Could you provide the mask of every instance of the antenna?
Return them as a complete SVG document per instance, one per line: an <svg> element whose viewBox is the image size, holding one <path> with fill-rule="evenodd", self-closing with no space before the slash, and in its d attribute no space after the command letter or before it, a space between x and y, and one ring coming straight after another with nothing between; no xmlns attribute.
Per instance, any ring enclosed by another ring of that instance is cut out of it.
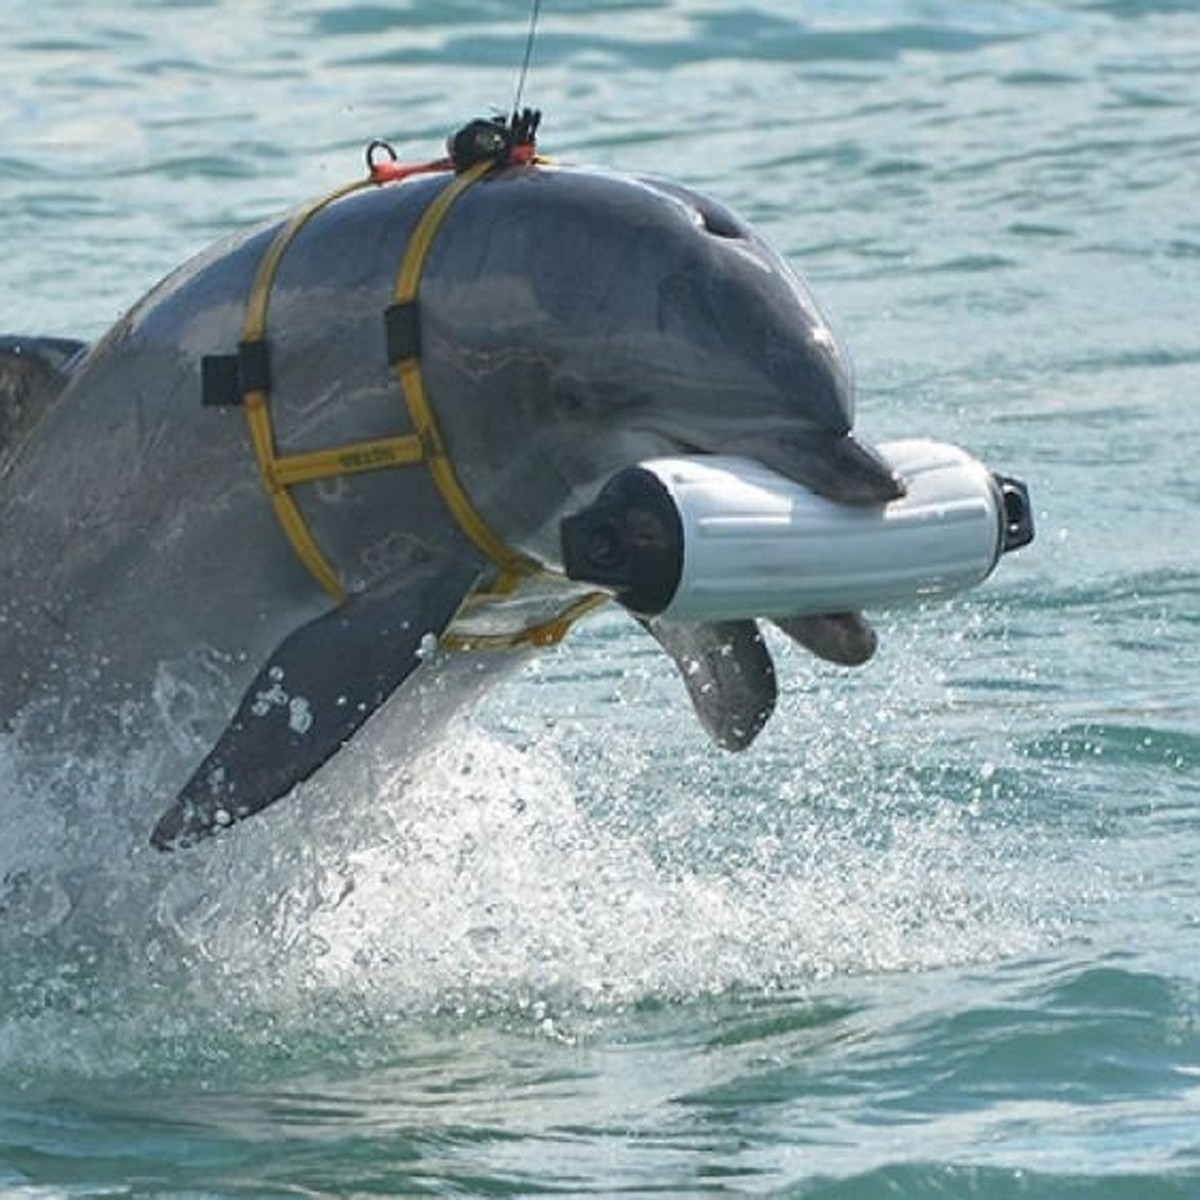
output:
<svg viewBox="0 0 1200 1200"><path fill-rule="evenodd" d="M541 7L541 0L532 0L529 24L523 60L518 79L512 109L514 123L520 109L524 88L530 65L531 59Z"/></svg>

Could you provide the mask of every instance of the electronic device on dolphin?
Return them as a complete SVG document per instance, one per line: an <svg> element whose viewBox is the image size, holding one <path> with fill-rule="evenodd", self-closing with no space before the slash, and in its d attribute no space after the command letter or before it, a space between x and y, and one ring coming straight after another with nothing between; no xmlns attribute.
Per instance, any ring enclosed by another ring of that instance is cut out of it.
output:
<svg viewBox="0 0 1200 1200"><path fill-rule="evenodd" d="M865 661L876 639L857 609L946 593L982 580L1001 554L1033 536L1027 494L956 449L922 441L874 449L856 438L850 373L840 347L800 277L747 224L718 202L677 184L549 164L535 150L537 115L527 110L460 130L446 158L412 167L373 142L366 176L290 216L224 240L168 276L90 349L57 340L10 338L0 342L0 719L16 738L60 739L77 750L163 740L146 804L169 802L151 837L160 849L189 843L272 804L359 735L400 760L491 680L616 596L674 658L704 726L723 747L748 746L776 704L775 670L755 620L766 617L812 651L843 664ZM184 733L163 699L165 680L190 698Z"/></svg>

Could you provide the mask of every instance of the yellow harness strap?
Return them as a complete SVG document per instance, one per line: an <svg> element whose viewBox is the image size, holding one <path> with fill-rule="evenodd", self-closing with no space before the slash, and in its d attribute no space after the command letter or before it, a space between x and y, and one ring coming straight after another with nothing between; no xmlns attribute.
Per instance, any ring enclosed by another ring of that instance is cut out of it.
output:
<svg viewBox="0 0 1200 1200"><path fill-rule="evenodd" d="M339 188L296 214L277 234L260 263L252 286L239 351L244 407L262 480L277 517L298 558L327 593L339 603L348 597L344 586L317 543L289 489L298 484L346 474L425 462L445 503L468 539L500 569L491 590L471 597L478 601L514 592L522 578L549 574L538 562L513 550L493 531L471 501L453 467L425 389L415 338L394 357L393 366L415 433L343 445L335 448L288 455L278 454L271 417L266 334L271 291L282 258L294 239L316 214L339 199L378 183L370 177ZM424 211L407 246L394 291L394 303L387 315L414 313L423 267L440 225L457 199L496 165L485 160L455 176ZM457 649L511 648L523 645L546 646L560 642L575 621L607 601L607 594L593 593L576 600L554 618L513 634L446 635L442 644Z"/></svg>
<svg viewBox="0 0 1200 1200"><path fill-rule="evenodd" d="M269 407L269 378L266 366L266 334L271 288L286 249L314 216L336 200L371 185L369 178L339 188L298 213L276 236L260 264L252 287L239 348L243 366L250 366L243 399L252 440L264 485L281 525L300 560L330 596L339 602L346 598L345 588L318 546L288 488L297 484L346 473L421 461L422 454L419 440L410 436L353 444L334 449L287 456L278 456Z"/></svg>
<svg viewBox="0 0 1200 1200"><path fill-rule="evenodd" d="M592 592L579 598L555 617L514 634L465 633L444 635L442 645L449 649L464 651L510 649L522 646L545 647L556 645L563 640L578 620L607 603L610 598L606 593Z"/></svg>
<svg viewBox="0 0 1200 1200"><path fill-rule="evenodd" d="M463 532L502 572L493 589L498 593L512 592L519 578L543 574L540 564L515 552L497 536L471 502L458 478L446 449L425 389L415 344L394 363L395 373L411 419L421 441L426 461L435 483ZM403 308L416 302L422 270L440 225L456 200L473 184L491 170L494 164L486 161L477 164L455 177L438 195L424 212L408 244L395 287L394 307Z"/></svg>

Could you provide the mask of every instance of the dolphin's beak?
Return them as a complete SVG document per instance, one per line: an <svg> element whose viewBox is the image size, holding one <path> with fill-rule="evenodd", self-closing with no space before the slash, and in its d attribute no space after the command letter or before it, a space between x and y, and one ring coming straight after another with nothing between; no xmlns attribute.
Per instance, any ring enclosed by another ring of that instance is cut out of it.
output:
<svg viewBox="0 0 1200 1200"><path fill-rule="evenodd" d="M849 433L831 434L802 429L749 434L737 437L722 448L722 452L751 458L791 480L835 502L853 505L883 504L900 498L905 494L904 484L880 455Z"/></svg>

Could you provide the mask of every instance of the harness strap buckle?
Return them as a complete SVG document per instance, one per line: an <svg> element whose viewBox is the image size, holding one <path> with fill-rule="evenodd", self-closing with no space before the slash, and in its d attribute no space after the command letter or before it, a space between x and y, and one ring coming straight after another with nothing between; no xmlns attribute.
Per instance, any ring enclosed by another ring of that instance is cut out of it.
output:
<svg viewBox="0 0 1200 1200"><path fill-rule="evenodd" d="M243 392L270 392L270 363L268 346L265 339L260 337L241 341L238 346L237 361L240 383Z"/></svg>
<svg viewBox="0 0 1200 1200"><path fill-rule="evenodd" d="M395 302L384 311L388 363L393 366L404 360L415 359L419 356L420 346L420 328L417 301L413 300Z"/></svg>

